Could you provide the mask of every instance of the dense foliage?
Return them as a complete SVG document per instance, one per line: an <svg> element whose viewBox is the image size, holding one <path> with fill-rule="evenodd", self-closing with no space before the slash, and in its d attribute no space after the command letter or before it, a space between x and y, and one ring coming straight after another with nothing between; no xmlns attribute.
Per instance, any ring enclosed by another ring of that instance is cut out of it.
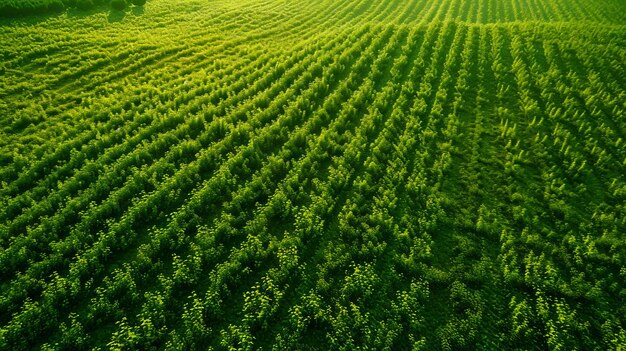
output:
<svg viewBox="0 0 626 351"><path fill-rule="evenodd" d="M623 350L626 344L626 3L620 0L441 0L254 1L152 0L144 12L129 12L120 22L110 23L106 13L51 17L34 24L0 19L0 266L0 350L50 349L293 350L474 350L478 349Z"/></svg>

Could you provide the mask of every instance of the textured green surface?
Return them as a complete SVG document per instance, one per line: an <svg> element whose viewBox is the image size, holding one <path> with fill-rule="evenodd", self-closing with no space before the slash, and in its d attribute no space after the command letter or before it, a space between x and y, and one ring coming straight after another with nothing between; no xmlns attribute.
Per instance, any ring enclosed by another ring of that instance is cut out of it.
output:
<svg viewBox="0 0 626 351"><path fill-rule="evenodd" d="M151 0L142 8L130 8L123 12L63 13L51 16L0 19L0 349L93 349L396 350L623 350L626 346L626 2L614 0L496 0L194 1Z"/></svg>

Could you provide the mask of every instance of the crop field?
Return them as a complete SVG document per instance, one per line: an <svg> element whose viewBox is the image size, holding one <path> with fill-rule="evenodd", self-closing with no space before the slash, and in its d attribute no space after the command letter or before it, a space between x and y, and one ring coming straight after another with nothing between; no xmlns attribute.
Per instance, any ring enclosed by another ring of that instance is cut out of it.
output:
<svg viewBox="0 0 626 351"><path fill-rule="evenodd" d="M148 0L113 9L103 1L0 0L0 26L0 350L626 350L626 2L622 0L262 0Z"/></svg>

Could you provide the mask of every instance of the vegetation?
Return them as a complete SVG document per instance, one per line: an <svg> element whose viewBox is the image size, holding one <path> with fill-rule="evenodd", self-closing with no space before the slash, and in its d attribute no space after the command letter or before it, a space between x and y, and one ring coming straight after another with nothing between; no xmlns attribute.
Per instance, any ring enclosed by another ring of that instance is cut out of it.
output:
<svg viewBox="0 0 626 351"><path fill-rule="evenodd" d="M0 19L0 292L0 349L341 350L624 350L626 342L626 6L621 0L471 0L348 0L344 1L152 0L143 12L130 11L114 23L107 13ZM19 3L23 10L35 2L0 0L4 9Z"/></svg>

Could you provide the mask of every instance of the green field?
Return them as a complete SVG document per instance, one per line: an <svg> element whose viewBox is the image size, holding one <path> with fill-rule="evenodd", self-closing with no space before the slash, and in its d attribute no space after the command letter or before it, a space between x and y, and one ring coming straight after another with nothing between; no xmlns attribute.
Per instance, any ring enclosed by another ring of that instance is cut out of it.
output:
<svg viewBox="0 0 626 351"><path fill-rule="evenodd" d="M99 0L81 10L64 0L0 0L0 9L38 3L53 11L45 15L0 14L0 350L566 350L626 350L626 0L317 0L155 0L117 12Z"/></svg>

